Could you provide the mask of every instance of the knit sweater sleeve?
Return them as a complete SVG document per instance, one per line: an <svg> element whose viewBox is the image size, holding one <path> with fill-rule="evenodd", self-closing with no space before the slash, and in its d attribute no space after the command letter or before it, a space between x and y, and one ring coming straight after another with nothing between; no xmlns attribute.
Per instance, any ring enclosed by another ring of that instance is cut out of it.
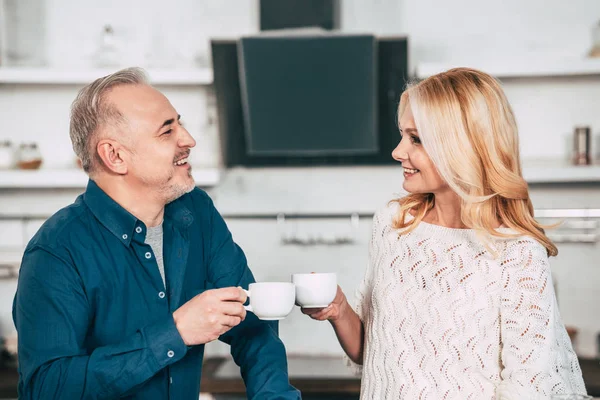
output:
<svg viewBox="0 0 600 400"><path fill-rule="evenodd" d="M586 392L577 358L560 317L553 287L549 263L546 249L533 239L523 238L508 243L503 255L502 268L502 288L500 305L502 380L497 388L497 398L501 400L524 399L545 399L555 393L577 393L582 394Z"/></svg>
<svg viewBox="0 0 600 400"><path fill-rule="evenodd" d="M382 245L382 237L386 231L385 227L389 225L389 222L392 217L391 206L384 208L375 213L372 224L372 232L369 244L369 257L364 276L354 294L355 301L353 308L359 317L366 330L367 328L366 324L372 305L372 294L374 287L374 277L380 256L380 248ZM345 355L346 364L353 370L356 375L362 375L362 366L353 362L350 358Z"/></svg>

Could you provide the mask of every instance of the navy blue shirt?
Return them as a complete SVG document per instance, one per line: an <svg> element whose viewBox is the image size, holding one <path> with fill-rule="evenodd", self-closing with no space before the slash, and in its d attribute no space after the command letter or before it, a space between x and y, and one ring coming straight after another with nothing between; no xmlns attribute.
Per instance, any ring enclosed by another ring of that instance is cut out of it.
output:
<svg viewBox="0 0 600 400"><path fill-rule="evenodd" d="M23 257L13 312L19 343L19 399L151 399L198 400L204 345L186 347L174 323L172 313L183 304L206 289L235 286L247 287L254 279L242 250L235 244L225 223L206 193L197 188L166 206L163 225L164 233L163 254L166 276L165 289L152 248L144 243L147 227L90 181L86 190L73 204L59 211L46 222L28 244ZM249 399L298 399L301 395L289 384L285 347L278 337L276 322L261 321L250 312L244 321L219 338L230 345L232 356L241 369Z"/></svg>

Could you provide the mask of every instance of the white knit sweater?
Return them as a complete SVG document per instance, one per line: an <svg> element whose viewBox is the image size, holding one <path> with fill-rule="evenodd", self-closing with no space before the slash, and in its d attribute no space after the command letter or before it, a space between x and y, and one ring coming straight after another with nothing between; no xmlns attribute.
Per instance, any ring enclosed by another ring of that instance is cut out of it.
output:
<svg viewBox="0 0 600 400"><path fill-rule="evenodd" d="M548 399L554 393L585 393L580 367L558 311L546 249L530 237L494 240L499 255L496 259L481 243L473 230L447 228L422 222L409 234L401 235L390 225L398 207L395 203L379 211L374 218L369 264L363 281L358 290L356 310L365 326L365 347L362 374L361 399L440 399Z"/></svg>

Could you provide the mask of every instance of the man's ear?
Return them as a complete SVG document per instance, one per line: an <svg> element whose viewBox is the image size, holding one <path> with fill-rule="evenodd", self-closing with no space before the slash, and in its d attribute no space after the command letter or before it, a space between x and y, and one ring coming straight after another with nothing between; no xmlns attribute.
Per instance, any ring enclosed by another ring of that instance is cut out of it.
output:
<svg viewBox="0 0 600 400"><path fill-rule="evenodd" d="M96 149L100 158L104 164L106 168L116 174L125 175L128 170L127 162L130 158L128 157L130 154L125 147L115 140L109 139L103 139L98 142Z"/></svg>

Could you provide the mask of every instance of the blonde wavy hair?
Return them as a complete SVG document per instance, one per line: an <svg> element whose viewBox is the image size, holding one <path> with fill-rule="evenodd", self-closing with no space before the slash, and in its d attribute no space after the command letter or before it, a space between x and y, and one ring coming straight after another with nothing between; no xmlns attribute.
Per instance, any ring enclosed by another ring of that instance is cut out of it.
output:
<svg viewBox="0 0 600 400"><path fill-rule="evenodd" d="M544 227L534 219L532 202L529 196L528 186L522 175L519 152L518 130L513 112L498 81L489 75L477 70L465 68L455 68L410 85L402 94L398 111L398 122L408 106L411 110L422 144L442 178L461 199L461 219L465 226L474 230L482 237L513 237L521 235L531 236L545 247L549 256L557 256L557 248L545 234ZM395 201L399 203L399 210L393 224L404 233L412 231L422 220L426 213L434 207L435 199L433 193L411 193ZM516 231L518 235L505 234L494 229L498 221L504 226ZM410 212L415 218L406 218Z"/></svg>

